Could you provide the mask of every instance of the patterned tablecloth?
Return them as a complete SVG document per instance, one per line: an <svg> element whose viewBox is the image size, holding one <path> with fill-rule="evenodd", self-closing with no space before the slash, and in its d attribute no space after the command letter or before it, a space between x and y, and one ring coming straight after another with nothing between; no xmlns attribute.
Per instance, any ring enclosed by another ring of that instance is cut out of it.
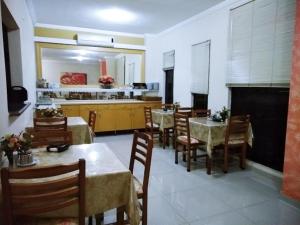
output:
<svg viewBox="0 0 300 225"><path fill-rule="evenodd" d="M153 123L159 124L161 132L165 128L170 128L174 126L174 119L173 117L174 111L172 110L165 111L161 109L153 109L152 112L152 117Z"/></svg>
<svg viewBox="0 0 300 225"><path fill-rule="evenodd" d="M214 146L224 143L226 124L222 122L215 122L210 120L206 118L190 118L189 120L191 136L207 143L207 152L210 157L211 153ZM152 116L153 122L159 124L161 130L163 131L164 128L169 128L174 126L174 120L173 116L174 112L172 111L164 111L160 109L152 110ZM252 128L250 123L248 134L249 134L248 143L252 147Z"/></svg>
<svg viewBox="0 0 300 225"><path fill-rule="evenodd" d="M70 131L72 131L73 144L87 144L92 143L93 138L87 123L82 117L67 117L68 129ZM27 127L28 129L33 128L33 121L31 120Z"/></svg>
<svg viewBox="0 0 300 225"><path fill-rule="evenodd" d="M198 139L199 140L206 142L207 150L208 155L211 156L212 151L213 147L218 145L224 143L225 134L226 128L227 125L223 122L215 122L209 119L205 118L190 118L189 120L191 136ZM252 136L253 138L251 124L250 124L248 132L248 143L251 147L252 145Z"/></svg>
<svg viewBox="0 0 300 225"><path fill-rule="evenodd" d="M127 211L131 219L131 225L138 225L140 221L138 207L138 202L135 190L131 173L118 159L116 156L106 144L100 143L93 143L95 144L72 145L67 151L59 153L49 153L43 148L33 150L34 156L37 161L37 166L45 166L49 165L74 162L81 158L86 159L86 215L88 216L97 214L115 208L122 206L126 206ZM55 212L47 215L48 217L56 216L54 217L72 216L77 215L76 206L58 210ZM0 208L2 204L2 193L0 189ZM8 164L7 158L2 167L7 166ZM0 225L2 220L0 219Z"/></svg>

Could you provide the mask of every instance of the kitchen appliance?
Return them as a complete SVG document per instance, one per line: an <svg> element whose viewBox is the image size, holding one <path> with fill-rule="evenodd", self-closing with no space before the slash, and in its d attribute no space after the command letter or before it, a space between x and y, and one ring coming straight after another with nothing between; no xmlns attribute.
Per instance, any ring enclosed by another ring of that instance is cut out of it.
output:
<svg viewBox="0 0 300 225"><path fill-rule="evenodd" d="M27 91L24 87L20 86L12 86L10 90L9 97L9 99L10 103L15 104L20 104L20 105L24 104L24 102L28 100L28 96Z"/></svg>
<svg viewBox="0 0 300 225"><path fill-rule="evenodd" d="M147 89L147 87L146 83L133 83L133 89Z"/></svg>

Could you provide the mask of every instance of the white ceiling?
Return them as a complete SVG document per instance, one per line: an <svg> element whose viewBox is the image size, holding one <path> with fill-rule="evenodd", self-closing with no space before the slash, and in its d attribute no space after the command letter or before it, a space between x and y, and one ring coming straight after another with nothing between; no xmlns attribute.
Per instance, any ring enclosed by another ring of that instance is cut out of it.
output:
<svg viewBox="0 0 300 225"><path fill-rule="evenodd" d="M78 27L89 28L103 30L141 34L150 33L158 33L211 7L225 0L27 0L29 9L32 17L35 23L53 24L54 25ZM121 24L113 23L101 20L97 13L100 9L106 9L112 7L118 8L130 11L136 15L136 20L127 24Z"/></svg>

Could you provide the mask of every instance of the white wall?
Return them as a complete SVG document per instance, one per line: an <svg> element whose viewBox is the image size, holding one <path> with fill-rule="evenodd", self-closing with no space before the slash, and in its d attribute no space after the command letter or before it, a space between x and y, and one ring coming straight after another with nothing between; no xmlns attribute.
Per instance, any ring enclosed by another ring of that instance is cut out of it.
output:
<svg viewBox="0 0 300 225"><path fill-rule="evenodd" d="M162 69L163 57L163 53L168 51L175 50L174 90L174 102L179 101L182 106L190 106L192 103L190 88L191 78L191 45L211 39L210 77L209 82L209 92L208 107L215 111L220 110L222 106L228 106L228 101L229 91L225 84L226 80L227 62L227 56L229 25L229 10L241 4L245 3L245 0L226 0L226 1L214 7L155 36L151 35L146 35L146 82L151 82L160 81L160 95L164 97L164 89L165 75Z"/></svg>
<svg viewBox="0 0 300 225"><path fill-rule="evenodd" d="M78 62L78 63L62 61L50 60L42 60L42 70L43 78L45 78L51 85L51 83L55 83L60 84L60 77L62 72L77 72L86 73L87 75L87 83L90 84L98 84L99 74L99 64L95 63L89 63Z"/></svg>
<svg viewBox="0 0 300 225"><path fill-rule="evenodd" d="M34 32L32 22L26 5L25 0L3 0L6 4L12 15L16 21L20 29L21 49L22 56L21 57L22 63L23 81L23 85L28 91L28 100L32 103L31 107L26 110L23 114L17 117L9 117L8 113L7 104L7 95L6 84L5 67L4 58L3 41L2 27L0 30L0 104L1 102L0 111L0 137L6 133L11 132L17 133L23 130L30 119L32 119L32 106L35 102L36 71L35 62L35 55L33 37Z"/></svg>

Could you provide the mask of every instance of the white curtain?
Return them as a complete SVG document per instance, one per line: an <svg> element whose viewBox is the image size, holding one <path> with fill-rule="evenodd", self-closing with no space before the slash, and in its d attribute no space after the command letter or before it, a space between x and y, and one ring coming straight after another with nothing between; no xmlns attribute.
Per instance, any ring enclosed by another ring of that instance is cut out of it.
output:
<svg viewBox="0 0 300 225"><path fill-rule="evenodd" d="M174 50L167 52L163 53L163 69L165 70L174 68L175 64L175 50Z"/></svg>

